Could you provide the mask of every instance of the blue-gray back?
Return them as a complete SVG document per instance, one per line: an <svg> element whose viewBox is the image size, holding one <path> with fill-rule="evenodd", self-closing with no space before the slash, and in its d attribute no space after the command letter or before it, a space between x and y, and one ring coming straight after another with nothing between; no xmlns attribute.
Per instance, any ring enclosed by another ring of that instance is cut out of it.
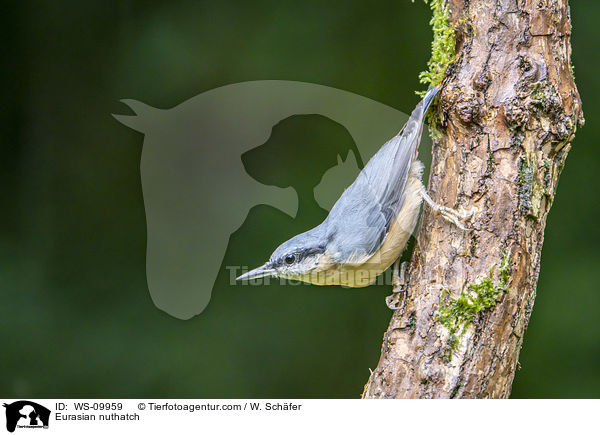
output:
<svg viewBox="0 0 600 435"><path fill-rule="evenodd" d="M376 252L384 242L390 226L400 211L405 199L404 191L412 163L416 157L426 112L438 89L433 87L427 93L422 101L416 106L409 119L398 135L389 140L370 160L354 182L344 192L335 204L320 229L327 233L331 250L338 258L333 259L338 263L351 264L360 264Z"/></svg>

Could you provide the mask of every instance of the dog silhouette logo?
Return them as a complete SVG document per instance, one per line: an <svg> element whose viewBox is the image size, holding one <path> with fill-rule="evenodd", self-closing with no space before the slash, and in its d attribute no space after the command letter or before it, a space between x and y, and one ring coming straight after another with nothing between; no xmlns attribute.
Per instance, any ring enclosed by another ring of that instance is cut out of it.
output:
<svg viewBox="0 0 600 435"><path fill-rule="evenodd" d="M188 319L201 313L207 306L231 236L245 221L251 208L263 204L276 208L292 218L299 212L298 192L288 184L273 182L268 176L249 173L242 160L260 157L257 149L275 150L271 145L273 137L303 123L303 115L324 117L347 130L348 137L353 141L351 155L344 160L340 158L338 168L319 175L323 180L314 190L316 204L329 209L360 169L359 164L366 162L389 138L394 136L408 118L406 114L386 105L346 91L316 84L290 81L266 80L228 85L205 92L169 109L159 109L131 99L121 100L136 114L132 115L112 115L121 123L144 134L140 171L147 227L146 276L151 298L158 308L179 319ZM308 167L291 167L290 172L316 167L316 161ZM264 161L264 165L273 167L281 163ZM322 147L333 148L336 144L323 143ZM313 188L313 178L304 182ZM262 152L261 158L269 157L269 153Z"/></svg>
<svg viewBox="0 0 600 435"><path fill-rule="evenodd" d="M9 432L14 432L16 428L48 428L51 411L45 407L32 401L22 400L8 404L4 404L6 417L6 427Z"/></svg>

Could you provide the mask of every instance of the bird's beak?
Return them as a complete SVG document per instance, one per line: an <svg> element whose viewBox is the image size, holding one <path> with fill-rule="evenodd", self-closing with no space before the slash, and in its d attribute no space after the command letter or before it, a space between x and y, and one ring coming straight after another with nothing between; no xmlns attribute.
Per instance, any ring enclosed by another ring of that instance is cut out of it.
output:
<svg viewBox="0 0 600 435"><path fill-rule="evenodd" d="M272 276L276 273L275 269L270 268L268 263L264 265L250 271L236 278L236 281L254 279L268 276Z"/></svg>

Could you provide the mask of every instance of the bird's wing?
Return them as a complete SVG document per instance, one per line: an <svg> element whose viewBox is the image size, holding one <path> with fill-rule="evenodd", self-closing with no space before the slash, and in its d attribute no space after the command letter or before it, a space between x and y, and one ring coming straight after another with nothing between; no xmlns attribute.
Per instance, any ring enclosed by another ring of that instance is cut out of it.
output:
<svg viewBox="0 0 600 435"><path fill-rule="evenodd" d="M331 254L336 255L335 262L351 265L361 264L378 251L385 239L391 224L400 212L405 199L404 189L407 181L411 165L416 155L418 145L420 141L425 114L437 92L437 88L432 88L414 110L399 134L387 142L371 159L360 173L352 185L348 187L333 207L326 221L330 238Z"/></svg>

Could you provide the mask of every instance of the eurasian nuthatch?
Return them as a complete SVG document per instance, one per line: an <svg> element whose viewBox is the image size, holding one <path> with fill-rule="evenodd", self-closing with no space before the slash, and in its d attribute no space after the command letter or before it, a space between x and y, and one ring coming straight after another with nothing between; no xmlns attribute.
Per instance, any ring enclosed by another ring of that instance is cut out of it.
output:
<svg viewBox="0 0 600 435"><path fill-rule="evenodd" d="M431 88L414 110L399 134L387 142L370 160L353 183L344 192L332 208L328 216L320 225L285 242L276 249L267 263L240 276L238 280L272 276L299 280L319 285L340 285L352 287L362 287L370 284L400 257L417 222L423 199L446 218L464 229L459 220L471 216L436 204L429 197L422 183L423 165L417 158L425 115L439 88Z"/></svg>

